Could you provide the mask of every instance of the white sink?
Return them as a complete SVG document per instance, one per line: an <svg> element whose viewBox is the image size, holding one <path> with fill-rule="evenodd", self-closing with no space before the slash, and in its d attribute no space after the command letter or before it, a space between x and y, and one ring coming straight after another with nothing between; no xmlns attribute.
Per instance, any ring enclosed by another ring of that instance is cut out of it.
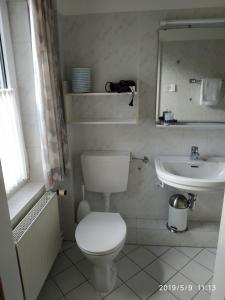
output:
<svg viewBox="0 0 225 300"><path fill-rule="evenodd" d="M163 156L155 159L155 166L157 175L160 181L170 186L187 191L210 191L225 190L225 162L224 158L217 158L206 161L199 160L197 161L191 161L189 157L183 157Z"/></svg>

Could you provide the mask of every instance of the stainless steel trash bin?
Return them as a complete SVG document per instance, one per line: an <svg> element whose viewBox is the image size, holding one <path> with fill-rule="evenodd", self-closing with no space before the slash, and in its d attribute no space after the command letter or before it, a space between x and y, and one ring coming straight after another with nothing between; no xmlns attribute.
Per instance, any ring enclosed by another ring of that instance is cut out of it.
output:
<svg viewBox="0 0 225 300"><path fill-rule="evenodd" d="M176 194L172 196L171 195L169 202L169 210L167 228L172 232L183 232L188 230L187 223L187 219L188 215L189 205L188 201L186 197L180 194Z"/></svg>

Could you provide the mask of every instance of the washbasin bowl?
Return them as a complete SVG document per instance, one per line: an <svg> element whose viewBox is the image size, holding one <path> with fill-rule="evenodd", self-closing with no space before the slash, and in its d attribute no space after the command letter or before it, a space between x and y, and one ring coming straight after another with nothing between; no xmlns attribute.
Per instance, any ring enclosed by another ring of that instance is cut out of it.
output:
<svg viewBox="0 0 225 300"><path fill-rule="evenodd" d="M181 190L192 192L203 191L216 191L225 189L225 160L213 159L205 161L201 160L193 161L188 157L181 156L181 157L166 156L162 156L155 159L155 166L157 175L160 181L164 182L163 183Z"/></svg>

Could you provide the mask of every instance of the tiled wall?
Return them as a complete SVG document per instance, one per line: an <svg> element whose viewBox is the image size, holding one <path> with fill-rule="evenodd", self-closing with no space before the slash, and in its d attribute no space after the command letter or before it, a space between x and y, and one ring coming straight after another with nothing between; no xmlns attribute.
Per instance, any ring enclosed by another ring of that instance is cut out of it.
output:
<svg viewBox="0 0 225 300"><path fill-rule="evenodd" d="M43 181L43 177L40 139L37 116L34 81L30 34L28 12L27 1L23 0L19 1L11 0L8 3L8 9L10 21L12 40L15 60L17 80L19 92L19 98L21 111L21 115L24 134L26 147L28 155L30 170L30 177L31 181Z"/></svg>
<svg viewBox="0 0 225 300"><path fill-rule="evenodd" d="M141 122L140 126L128 125L81 125L69 126L70 141L74 172L73 184L76 192L76 204L80 199L80 184L82 180L79 155L84 150L128 150L141 157L147 155L150 159L150 165L141 165L137 162L131 162L128 188L127 192L112 196L112 210L117 211L128 218L166 219L168 211L168 198L177 191L168 187L163 189L157 185L157 179L154 166L154 157L161 155L189 155L192 145L198 145L202 157L213 155L225 155L225 131L217 129L155 128L156 81L157 67L157 32L160 20L211 17L220 17L222 13L220 9L216 10L208 10L147 12L139 13L120 13L73 16L60 16L60 34L61 58L63 62L65 78L69 80L72 66L92 67L93 77L93 91L103 91L105 82L123 79L133 79L137 78L141 80ZM195 210L190 213L190 219L202 221L219 221L222 207L222 193L199 194ZM103 210L103 201L100 195L88 193L87 197L90 201L93 209L98 210Z"/></svg>

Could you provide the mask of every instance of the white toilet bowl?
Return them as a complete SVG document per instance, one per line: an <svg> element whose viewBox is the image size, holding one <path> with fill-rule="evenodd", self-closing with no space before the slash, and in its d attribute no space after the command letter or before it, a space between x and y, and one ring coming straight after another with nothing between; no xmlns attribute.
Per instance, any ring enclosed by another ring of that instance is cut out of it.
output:
<svg viewBox="0 0 225 300"><path fill-rule="evenodd" d="M78 246L82 252L93 265L91 279L94 286L99 292L109 292L115 285L117 276L116 267L113 261L122 249L124 245L126 237L126 225L120 214L116 213L100 212L92 212L83 219L78 225L75 232L75 238Z"/></svg>

